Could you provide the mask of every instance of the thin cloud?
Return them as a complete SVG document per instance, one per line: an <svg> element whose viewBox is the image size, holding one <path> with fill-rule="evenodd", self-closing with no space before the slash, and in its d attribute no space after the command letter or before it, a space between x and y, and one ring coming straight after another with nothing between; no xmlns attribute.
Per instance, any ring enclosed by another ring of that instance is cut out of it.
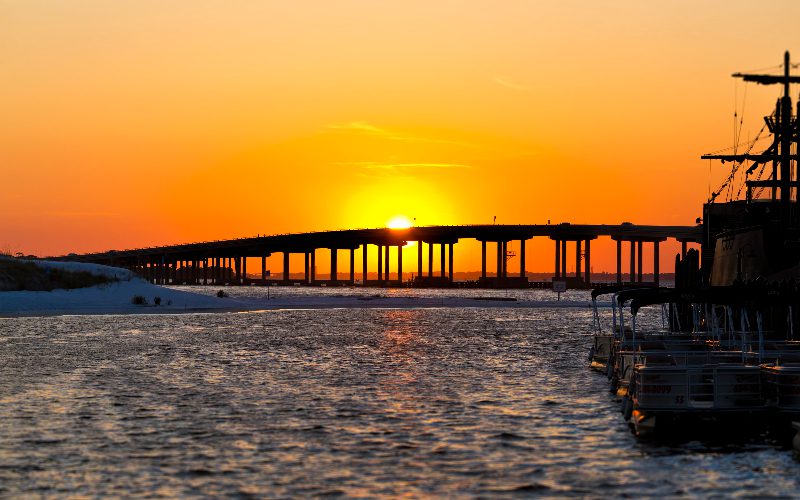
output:
<svg viewBox="0 0 800 500"><path fill-rule="evenodd" d="M473 167L469 165L450 163L393 163L371 162L351 162L347 163L338 163L338 165L348 165L370 170L388 170L411 169L446 169L469 168Z"/></svg>
<svg viewBox="0 0 800 500"><path fill-rule="evenodd" d="M113 212L93 211L45 211L44 214L49 216L64 217L77 217L81 218L104 217L117 217L121 214Z"/></svg>
<svg viewBox="0 0 800 500"><path fill-rule="evenodd" d="M366 122L360 121L348 122L350 123L328 125L326 128L338 130L348 130L381 135L388 134L386 130L374 126Z"/></svg>
<svg viewBox="0 0 800 500"><path fill-rule="evenodd" d="M456 145L461 147L474 148L475 146L468 143L457 141L427 137L399 134L389 130L376 126L364 121L355 121L347 123L327 125L327 129L347 131L381 137L393 141L444 144Z"/></svg>
<svg viewBox="0 0 800 500"><path fill-rule="evenodd" d="M522 84L508 77L502 76L497 76L493 78L493 82L499 85L512 90L519 91L528 91L532 90L532 87L527 85Z"/></svg>

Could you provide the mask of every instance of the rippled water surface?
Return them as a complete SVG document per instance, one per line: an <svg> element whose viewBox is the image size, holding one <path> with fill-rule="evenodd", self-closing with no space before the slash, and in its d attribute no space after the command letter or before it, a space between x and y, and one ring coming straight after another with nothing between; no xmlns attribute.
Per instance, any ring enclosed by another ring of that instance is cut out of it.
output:
<svg viewBox="0 0 800 500"><path fill-rule="evenodd" d="M249 313L119 316L78 316L0 319L0 496L96 495L295 497L315 495L382 496L577 496L660 495L719 496L796 495L800 488L800 465L789 450L771 444L719 449L695 441L674 446L638 442L626 427L602 377L586 369L590 312L581 308L542 307L525 309L481 308L292 310Z"/></svg>

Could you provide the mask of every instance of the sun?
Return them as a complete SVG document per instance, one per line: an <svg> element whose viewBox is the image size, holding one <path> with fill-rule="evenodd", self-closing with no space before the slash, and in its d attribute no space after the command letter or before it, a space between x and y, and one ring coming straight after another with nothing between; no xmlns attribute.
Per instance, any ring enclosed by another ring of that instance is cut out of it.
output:
<svg viewBox="0 0 800 500"><path fill-rule="evenodd" d="M387 222L386 227L393 229L406 229L412 227L412 221L407 217L403 215L396 215Z"/></svg>

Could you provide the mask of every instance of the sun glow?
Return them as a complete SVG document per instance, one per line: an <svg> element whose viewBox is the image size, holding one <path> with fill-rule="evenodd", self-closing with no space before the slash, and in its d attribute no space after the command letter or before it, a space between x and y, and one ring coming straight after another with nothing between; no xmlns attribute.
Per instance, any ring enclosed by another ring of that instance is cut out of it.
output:
<svg viewBox="0 0 800 500"><path fill-rule="evenodd" d="M412 221L407 217L403 215L396 215L389 220L386 225L388 228L395 229L406 229L412 227Z"/></svg>

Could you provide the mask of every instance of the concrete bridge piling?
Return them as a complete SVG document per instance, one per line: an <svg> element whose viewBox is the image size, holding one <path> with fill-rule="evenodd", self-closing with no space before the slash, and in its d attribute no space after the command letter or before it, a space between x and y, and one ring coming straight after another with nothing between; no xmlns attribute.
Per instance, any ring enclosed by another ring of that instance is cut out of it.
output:
<svg viewBox="0 0 800 500"><path fill-rule="evenodd" d="M490 225L413 227L405 229L362 229L277 235L136 249L57 257L61 260L75 260L129 268L153 283L201 285L293 284L314 285L356 285L355 251L361 250L361 284L370 286L405 285L442 287L454 285L454 249L459 240L474 239L481 243L481 274L476 286L491 287L526 287L531 285L526 276L526 241L539 237L550 238L554 243L553 280L567 282L569 287L582 287L592 284L591 241L606 235L616 242L616 282L623 282L623 253L626 245L629 253L629 282L643 283L644 244L652 244L653 286L660 284L659 245L670 237L681 242L681 254L685 256L688 243L701 243L700 226L649 226L628 224L614 225L565 225ZM417 243L417 267L413 281L405 280L402 248L409 242ZM320 281L315 268L318 249L330 250L330 278ZM290 255L303 254L304 266L301 280L291 280ZM273 278L267 267L267 257L281 252L283 259L280 279ZM338 260L340 250L349 251L349 274L342 280ZM377 280L369 280L367 263L373 251L371 247L377 248ZM519 268L509 271L508 264L510 257L518 254L508 251L511 242L519 245ZM260 258L260 275L247 271L247 258ZM494 276L488 276L490 250L494 251ZM574 273L567 274L569 257L575 258ZM393 252L397 252L395 269L390 265ZM438 269L434 269L435 254L438 250ZM422 265L427 248L427 269Z"/></svg>

